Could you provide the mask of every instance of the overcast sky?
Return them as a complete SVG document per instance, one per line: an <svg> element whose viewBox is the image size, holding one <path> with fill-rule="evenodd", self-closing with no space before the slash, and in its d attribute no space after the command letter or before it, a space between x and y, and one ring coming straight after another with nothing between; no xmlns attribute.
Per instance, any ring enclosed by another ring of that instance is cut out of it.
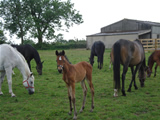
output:
<svg viewBox="0 0 160 120"><path fill-rule="evenodd" d="M79 25L75 25L69 29L69 32L63 32L64 36L64 39L69 40L67 39L72 39L76 38L81 39L86 39L86 35L90 35L92 34L99 33L100 32L100 28L108 25L121 20L125 18L130 19L140 20L145 21L160 22L160 12L159 14L160 8L160 1L158 0L111 0L71 0L72 3L74 3L74 8L79 11L83 18L84 21L85 22Z"/></svg>
<svg viewBox="0 0 160 120"><path fill-rule="evenodd" d="M84 23L83 23L79 25L74 25L71 29L70 27L69 32L64 34L64 38L68 39L72 38L76 38L80 39L82 38L86 39L86 35L89 35L100 32L100 28L108 25L123 19L125 18L139 20L145 21L160 22L160 12L159 14L160 8L160 1L158 0L112 0L71 0L75 5L75 9L77 9L83 16Z"/></svg>

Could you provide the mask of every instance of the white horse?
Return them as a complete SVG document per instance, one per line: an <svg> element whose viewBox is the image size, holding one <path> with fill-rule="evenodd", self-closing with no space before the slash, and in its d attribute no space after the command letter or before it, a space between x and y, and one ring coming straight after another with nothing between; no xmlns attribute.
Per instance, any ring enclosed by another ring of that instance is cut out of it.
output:
<svg viewBox="0 0 160 120"><path fill-rule="evenodd" d="M3 82L5 75L7 75L8 84L9 88L9 92L11 95L11 97L15 97L15 95L12 90L12 70L15 66L16 67L21 71L23 78L23 84L27 90L28 90L29 94L33 94L35 92L34 87L34 77L31 72L23 56L15 49L9 45L5 44L1 44L3 45L0 45L0 73L1 71L0 78L0 95L4 94L3 93L1 90L1 86Z"/></svg>

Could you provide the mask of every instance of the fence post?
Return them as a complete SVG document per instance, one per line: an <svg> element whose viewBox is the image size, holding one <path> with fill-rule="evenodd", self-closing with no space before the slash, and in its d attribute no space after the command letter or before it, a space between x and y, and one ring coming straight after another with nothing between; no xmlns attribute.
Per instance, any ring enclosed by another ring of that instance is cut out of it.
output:
<svg viewBox="0 0 160 120"><path fill-rule="evenodd" d="M155 50L157 50L157 39L155 39Z"/></svg>

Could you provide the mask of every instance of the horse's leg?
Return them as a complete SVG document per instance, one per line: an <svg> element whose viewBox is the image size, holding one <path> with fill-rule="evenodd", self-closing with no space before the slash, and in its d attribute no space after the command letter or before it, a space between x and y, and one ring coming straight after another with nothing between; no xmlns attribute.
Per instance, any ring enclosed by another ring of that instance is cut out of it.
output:
<svg viewBox="0 0 160 120"><path fill-rule="evenodd" d="M155 69L154 78L156 75L158 64L156 64Z"/></svg>
<svg viewBox="0 0 160 120"><path fill-rule="evenodd" d="M5 71L3 72L1 72L0 81L0 95L3 95L3 92L1 91L1 87L4 80L5 74L6 74Z"/></svg>
<svg viewBox="0 0 160 120"><path fill-rule="evenodd" d="M129 67L131 68L132 78L133 78L134 71L134 67L132 66L133 67ZM128 90L128 92L131 92L132 82L134 81L131 80L130 86Z"/></svg>
<svg viewBox="0 0 160 120"><path fill-rule="evenodd" d="M156 63L157 63L155 69L155 73L154 78L156 75L156 70L158 65L160 68L160 60L157 60Z"/></svg>
<svg viewBox="0 0 160 120"><path fill-rule="evenodd" d="M73 83L70 88L71 92L71 99L73 103L74 109L74 115L73 119L76 120L77 118L77 113L75 103L75 83Z"/></svg>
<svg viewBox="0 0 160 120"><path fill-rule="evenodd" d="M9 92L11 95L11 97L15 97L15 95L12 90L12 68L10 67L6 68L5 69L7 77L8 84L9 88Z"/></svg>
<svg viewBox="0 0 160 120"><path fill-rule="evenodd" d="M126 96L125 89L125 77L128 70L128 65L124 65L123 67L122 80L122 95L125 96Z"/></svg>
<svg viewBox="0 0 160 120"><path fill-rule="evenodd" d="M138 66L137 64L135 71L131 66L131 69L133 69L132 79L128 89L128 92L131 92L132 82L134 82L134 85L135 89L139 89L138 88L136 84L135 78L136 74L139 69L141 65L140 63Z"/></svg>
<svg viewBox="0 0 160 120"><path fill-rule="evenodd" d="M94 88L92 82L92 74L88 75L90 74L87 74L87 81L89 85L91 91L92 99L91 108L90 112L92 112L94 108Z"/></svg>
<svg viewBox="0 0 160 120"><path fill-rule="evenodd" d="M70 107L70 110L68 114L71 115L72 113L73 108L72 107L71 94L71 88L68 87L68 95Z"/></svg>
<svg viewBox="0 0 160 120"><path fill-rule="evenodd" d="M100 70L100 58L101 57L97 56L98 67Z"/></svg>
<svg viewBox="0 0 160 120"><path fill-rule="evenodd" d="M84 96L83 100L82 109L81 107L80 112L82 112L84 110L86 98L87 90L87 88L85 84L85 83L84 79L82 82L81 80L81 84L83 91Z"/></svg>

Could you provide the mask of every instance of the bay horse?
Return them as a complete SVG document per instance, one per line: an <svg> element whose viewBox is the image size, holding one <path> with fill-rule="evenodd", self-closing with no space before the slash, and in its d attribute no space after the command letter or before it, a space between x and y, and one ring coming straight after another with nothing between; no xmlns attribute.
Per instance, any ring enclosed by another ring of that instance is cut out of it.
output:
<svg viewBox="0 0 160 120"><path fill-rule="evenodd" d="M1 71L0 78L0 95L4 94L3 93L1 90L1 87L4 80L5 75L7 75L7 79L9 88L9 92L11 95L11 97L15 97L15 94L13 93L12 86L12 69L16 67L19 69L23 77L23 83L24 87L28 90L29 94L33 94L35 92L34 85L34 77L28 66L24 57L15 49L9 45L7 44L3 44L1 45L0 46L0 73Z"/></svg>
<svg viewBox="0 0 160 120"><path fill-rule="evenodd" d="M120 84L120 64L124 65L123 66L122 81L122 95L125 96L126 96L124 84L125 82L125 77L129 66L131 69L132 75L132 79L128 89L128 92L131 92L132 82L134 82L134 85L135 89L139 89L138 88L136 84L135 77L138 70L139 70L139 75L138 75L141 86L142 87L144 86L144 82L146 78L146 73L145 73L147 68L146 66L145 57L145 53L143 47L143 46L139 40L132 41L121 39L114 43L114 44L112 47L111 55L111 59L113 64L114 80L114 95L115 97L118 96L118 93L117 93L121 87ZM134 71L134 66L136 66L135 70Z"/></svg>
<svg viewBox="0 0 160 120"><path fill-rule="evenodd" d="M98 64L98 68L101 69L102 69L103 65L103 57L105 49L105 47L104 43L100 41L95 41L97 42L94 42L91 48L91 52L89 60L90 60L90 63L93 67L94 61L94 56L97 56L99 58L97 60Z"/></svg>
<svg viewBox="0 0 160 120"><path fill-rule="evenodd" d="M63 79L66 84L66 85L68 89L68 96L69 100L70 108L69 114L71 115L72 111L72 105L73 103L74 111L74 115L73 119L77 119L77 113L75 103L75 83L80 82L82 87L84 96L83 101L82 108L81 106L80 112L82 112L85 106L86 95L87 93L87 88L85 84L85 79L86 79L89 85L91 92L92 98L91 105L91 109L90 111L92 112L94 108L94 90L92 82L92 67L89 63L82 61L84 62L80 62L74 65L70 64L69 63L65 58L64 55L65 55L65 51L63 49L63 51L59 53L57 50L55 53L57 57L56 61L57 61L58 70L59 72L63 72Z"/></svg>
<svg viewBox="0 0 160 120"><path fill-rule="evenodd" d="M148 61L148 65L147 76L150 77L152 72L152 68L155 62L156 62L155 70L154 77L156 76L157 67L160 66L160 50L157 50L155 51L149 56Z"/></svg>
<svg viewBox="0 0 160 120"><path fill-rule="evenodd" d="M31 68L30 61L34 58L35 61L37 66L36 65L36 69L39 75L43 75L42 74L43 63L44 61L42 63L38 52L35 48L28 44L24 44L26 45L12 45L10 46L14 47L23 55L27 62L30 69L31 71Z"/></svg>

